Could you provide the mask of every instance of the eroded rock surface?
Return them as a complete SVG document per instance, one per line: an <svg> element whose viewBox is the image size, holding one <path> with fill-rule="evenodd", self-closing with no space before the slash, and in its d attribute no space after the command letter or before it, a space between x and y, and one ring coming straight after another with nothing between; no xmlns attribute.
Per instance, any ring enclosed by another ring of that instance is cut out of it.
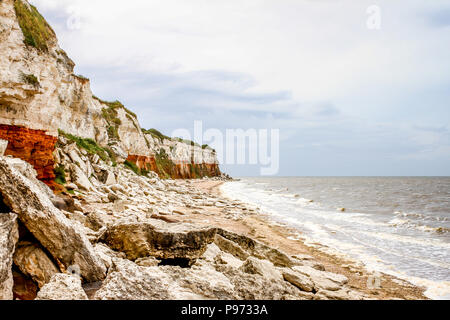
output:
<svg viewBox="0 0 450 320"><path fill-rule="evenodd" d="M0 213L0 300L13 300L13 277L12 272L13 256L18 238L19 237L17 221L17 216L12 213ZM1 192L0 194L0 203L1 201Z"/></svg>
<svg viewBox="0 0 450 320"><path fill-rule="evenodd" d="M37 180L33 181L16 169L8 164L8 158L0 158L0 192L3 196L5 203L17 214L24 225L47 250L67 268L73 265L77 265L80 269L82 277L89 281L98 281L105 277L106 268L95 253L92 246L85 235L69 220L64 215L61 211L54 207L51 201L36 183Z"/></svg>
<svg viewBox="0 0 450 320"><path fill-rule="evenodd" d="M66 274L58 273L53 276L48 284L44 285L38 293L36 300L88 300L88 298L82 287L80 279L74 276Z"/></svg>
<svg viewBox="0 0 450 320"><path fill-rule="evenodd" d="M126 253L128 259L133 260L148 256L152 256L159 259L186 260L191 264L204 253L207 245L213 242L216 229L212 228L198 228L184 224L169 224L155 220L151 222L147 221L138 223L119 223L108 228L106 239L106 243L112 248Z"/></svg>
<svg viewBox="0 0 450 320"><path fill-rule="evenodd" d="M51 280L52 276L59 272L58 268L39 245L27 242L19 243L19 244L14 254L14 264L20 269L22 273L32 278L38 285L41 288L47 283Z"/></svg>

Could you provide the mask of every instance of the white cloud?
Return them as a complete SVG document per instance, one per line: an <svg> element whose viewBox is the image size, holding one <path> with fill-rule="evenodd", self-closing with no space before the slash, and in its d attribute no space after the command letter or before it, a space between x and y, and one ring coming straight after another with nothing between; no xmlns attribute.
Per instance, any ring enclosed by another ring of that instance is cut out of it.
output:
<svg viewBox="0 0 450 320"><path fill-rule="evenodd" d="M450 114L448 106L450 78L450 41L450 23L445 15L439 14L437 23L433 23L437 12L450 8L447 0L376 1L330 0L226 0L127 0L36 0L32 0L53 24L63 47L83 71L94 71L93 88L104 95L116 95L137 107L137 113L144 116L142 122L147 127L156 114L160 123L182 125L183 121L191 120L200 114L216 125L233 126L237 124L256 126L277 126L283 129L282 137L301 146L337 146L355 154L361 149L370 148L386 154L439 149L440 156L448 151L449 141L440 134L411 129L421 119L423 125L438 126L447 125ZM381 30L373 31L366 28L366 8L375 3L381 8ZM75 13L79 19L80 29L67 28L67 18ZM184 120L168 114L169 110L184 111ZM274 117L265 117L269 113L274 113Z"/></svg>

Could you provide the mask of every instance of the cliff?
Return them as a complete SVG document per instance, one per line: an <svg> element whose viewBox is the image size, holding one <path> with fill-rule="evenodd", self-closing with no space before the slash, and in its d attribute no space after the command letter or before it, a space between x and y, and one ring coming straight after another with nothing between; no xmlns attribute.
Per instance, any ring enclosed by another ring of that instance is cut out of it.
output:
<svg viewBox="0 0 450 320"><path fill-rule="evenodd" d="M32 164L38 173L38 177L50 185L55 177L52 168L58 165L53 157L58 136L63 133L82 139L90 139L106 150L119 163L125 162L132 166L136 165L141 172L154 171L164 178L196 178L221 175L215 153L209 148L196 147L174 139L158 139L153 135L144 133L135 114L129 110L119 102L106 102L92 95L89 79L74 74L74 63L59 46L55 33L36 9L25 0L2 0L0 4L0 99L0 138L9 142L5 154L18 157Z"/></svg>

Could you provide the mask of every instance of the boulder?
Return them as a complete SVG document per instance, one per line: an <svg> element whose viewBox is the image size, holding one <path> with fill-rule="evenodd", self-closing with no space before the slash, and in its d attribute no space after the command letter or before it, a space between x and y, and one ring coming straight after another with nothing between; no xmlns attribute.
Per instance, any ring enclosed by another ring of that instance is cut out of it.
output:
<svg viewBox="0 0 450 320"><path fill-rule="evenodd" d="M13 276L12 272L13 256L16 244L19 236L17 220L17 216L12 213L0 213L0 300L13 300ZM2 201L0 193L0 202Z"/></svg>
<svg viewBox="0 0 450 320"><path fill-rule="evenodd" d="M113 185L117 183L116 180L114 173L110 171L107 171L105 176L106 176L104 181L102 181L104 184L109 185Z"/></svg>
<svg viewBox="0 0 450 320"><path fill-rule="evenodd" d="M102 286L95 294L94 299L101 300L183 300L218 299L235 299L239 297L234 294L233 286L227 277L220 273L210 266L201 266L190 269L173 266L155 267L157 266L145 267L141 267L130 261L121 259L113 259L113 264Z"/></svg>
<svg viewBox="0 0 450 320"><path fill-rule="evenodd" d="M308 266L294 266L292 269L297 272L304 275L309 277L313 281L314 285L316 291L324 290L329 291L336 291L341 289L348 281L346 277L342 275L324 271L320 271Z"/></svg>
<svg viewBox="0 0 450 320"><path fill-rule="evenodd" d="M240 270L246 273L259 275L268 280L282 280L282 276L280 272L276 269L272 263L266 260L261 260L257 258L253 257L249 257L245 262L240 268Z"/></svg>
<svg viewBox="0 0 450 320"><path fill-rule="evenodd" d="M28 276L36 282L40 288L50 281L53 275L60 272L56 266L39 245L28 242L20 242L18 247L14 254L14 263L20 270L24 275Z"/></svg>
<svg viewBox="0 0 450 320"><path fill-rule="evenodd" d="M93 189L93 187L87 176L85 174L78 166L72 163L69 168L70 169L71 177L71 181L79 188L83 190L89 191Z"/></svg>
<svg viewBox="0 0 450 320"><path fill-rule="evenodd" d="M66 268L75 265L79 268L83 278L90 282L101 280L105 277L106 269L96 254L92 246L87 238L79 228L73 223L59 210L53 205L47 194L43 193L38 180L27 177L13 167L9 165L7 158L0 158L0 193L3 195L4 201L18 216L21 221L47 251Z"/></svg>
<svg viewBox="0 0 450 320"><path fill-rule="evenodd" d="M159 220L147 220L143 222L120 222L108 227L105 242L113 249L126 253L128 259L133 260L144 257L151 256L164 260L168 259L184 261L191 264L205 252L207 245L213 242L216 229L212 228L197 228L188 224L169 224Z"/></svg>
<svg viewBox="0 0 450 320"><path fill-rule="evenodd" d="M36 300L89 300L81 285L81 280L77 277L67 274L58 273L54 275L49 283L43 286L37 295Z"/></svg>
<svg viewBox="0 0 450 320"><path fill-rule="evenodd" d="M215 239L214 241L217 246L222 250L229 253L238 258L245 261L249 256L249 254L240 246L236 243L229 240L223 237L218 234L216 234Z"/></svg>
<svg viewBox="0 0 450 320"><path fill-rule="evenodd" d="M283 271L283 276L284 280L292 284L298 288L303 291L309 292L313 292L314 290L314 284L309 277L303 274L292 271L293 270L285 269L287 270Z"/></svg>
<svg viewBox="0 0 450 320"><path fill-rule="evenodd" d="M151 267L147 268L138 266L134 263L123 259L113 259L113 263L101 288L94 295L94 300L165 300L174 299L173 292L170 285L171 279L157 267Z"/></svg>
<svg viewBox="0 0 450 320"><path fill-rule="evenodd" d="M287 267L289 268L296 264L289 257L289 256L277 249L268 246L254 240L245 236L236 234L222 229L218 229L217 233L224 238L237 244L243 249L251 255L261 259L266 259L272 262L275 266L282 267Z"/></svg>

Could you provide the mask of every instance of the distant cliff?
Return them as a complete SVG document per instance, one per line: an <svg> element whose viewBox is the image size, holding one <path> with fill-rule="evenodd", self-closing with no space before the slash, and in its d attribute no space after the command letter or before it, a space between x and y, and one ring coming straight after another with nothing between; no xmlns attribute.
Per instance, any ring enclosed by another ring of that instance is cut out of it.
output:
<svg viewBox="0 0 450 320"><path fill-rule="evenodd" d="M89 79L74 74L74 63L59 46L55 33L35 7L24 0L2 0L0 7L0 140L8 140L6 155L13 155L31 163L37 171L40 179L49 184L55 179L54 170L55 166L54 151L58 135L65 134L81 139L90 139L94 141L118 162L124 163L143 172L154 171L164 178L195 178L220 175L217 158L214 150L206 146L198 146L193 143L165 137L155 130L142 130L135 114L129 110L119 102L106 102L92 95Z"/></svg>

